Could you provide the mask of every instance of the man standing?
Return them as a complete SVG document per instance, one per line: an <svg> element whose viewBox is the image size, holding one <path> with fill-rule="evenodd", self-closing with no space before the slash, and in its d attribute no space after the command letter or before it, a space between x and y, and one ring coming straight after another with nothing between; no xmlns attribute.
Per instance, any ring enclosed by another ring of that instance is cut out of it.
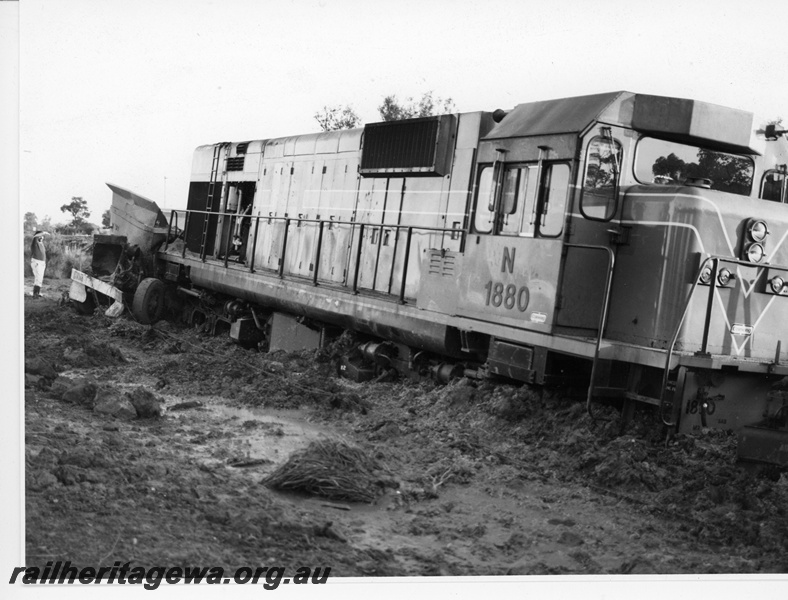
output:
<svg viewBox="0 0 788 600"><path fill-rule="evenodd" d="M35 232L31 245L31 266L34 276L33 298L41 298L40 292L43 281L46 264L46 253L43 238L50 233L39 230Z"/></svg>

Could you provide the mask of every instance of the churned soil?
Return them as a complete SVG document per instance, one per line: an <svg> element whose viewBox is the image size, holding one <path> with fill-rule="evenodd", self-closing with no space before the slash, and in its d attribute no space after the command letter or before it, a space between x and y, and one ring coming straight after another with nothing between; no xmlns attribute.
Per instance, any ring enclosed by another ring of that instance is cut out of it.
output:
<svg viewBox="0 0 788 600"><path fill-rule="evenodd" d="M25 545L27 566L60 560L93 567L129 562L134 566L286 566L330 566L332 576L753 573L788 572L788 474L777 468L754 468L736 463L736 436L718 430L666 440L655 416L643 410L621 434L615 408L597 405L592 419L582 403L560 391L461 379L447 386L402 381L358 384L335 377L334 363L349 339L317 352L264 354L240 348L229 340L167 322L145 327L128 317L82 316L58 300L66 281L40 301L25 296ZM283 479L283 466L290 464L290 483L300 480L289 459L336 442L380 467L367 488L371 502L350 502L337 495L315 495L328 484L276 489L269 483Z"/></svg>

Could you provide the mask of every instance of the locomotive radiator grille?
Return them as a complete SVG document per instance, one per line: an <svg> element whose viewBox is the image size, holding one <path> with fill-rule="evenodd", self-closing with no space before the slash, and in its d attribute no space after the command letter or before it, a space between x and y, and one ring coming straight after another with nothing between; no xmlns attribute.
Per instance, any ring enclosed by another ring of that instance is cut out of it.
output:
<svg viewBox="0 0 788 600"><path fill-rule="evenodd" d="M444 175L447 171L448 145L454 121L452 114L407 120L367 124L364 129L364 138L360 170L361 175L379 175L389 173L406 173Z"/></svg>

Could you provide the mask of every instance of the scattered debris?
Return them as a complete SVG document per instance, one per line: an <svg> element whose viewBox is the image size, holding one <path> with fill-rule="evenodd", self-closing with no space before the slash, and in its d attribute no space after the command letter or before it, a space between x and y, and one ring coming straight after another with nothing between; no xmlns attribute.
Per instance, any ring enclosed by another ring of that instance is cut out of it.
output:
<svg viewBox="0 0 788 600"><path fill-rule="evenodd" d="M93 409L98 389L95 383L89 381L81 380L67 389L62 395L61 399L65 402L81 405Z"/></svg>
<svg viewBox="0 0 788 600"><path fill-rule="evenodd" d="M273 461L268 459L264 459L252 459L229 463L228 466L236 468L244 468L262 465L269 464Z"/></svg>
<svg viewBox="0 0 788 600"><path fill-rule="evenodd" d="M130 401L126 398L114 398L98 402L93 410L98 413L104 414L123 419L132 419L137 418L137 411Z"/></svg>
<svg viewBox="0 0 788 600"><path fill-rule="evenodd" d="M128 393L124 394L133 406L139 418L159 418L164 414L165 410L163 401L157 397L151 392L143 387L139 387Z"/></svg>
<svg viewBox="0 0 788 600"><path fill-rule="evenodd" d="M321 503L321 506L336 509L336 510L349 511L351 510L351 507L346 505L342 505L331 503Z"/></svg>
<svg viewBox="0 0 788 600"><path fill-rule="evenodd" d="M58 375L56 370L53 364L41 358L34 358L25 361L25 373L32 375L37 375L47 380L54 381Z"/></svg>
<svg viewBox="0 0 788 600"><path fill-rule="evenodd" d="M189 401L172 405L168 410L172 411L185 410L193 408L202 407L203 403L199 401Z"/></svg>

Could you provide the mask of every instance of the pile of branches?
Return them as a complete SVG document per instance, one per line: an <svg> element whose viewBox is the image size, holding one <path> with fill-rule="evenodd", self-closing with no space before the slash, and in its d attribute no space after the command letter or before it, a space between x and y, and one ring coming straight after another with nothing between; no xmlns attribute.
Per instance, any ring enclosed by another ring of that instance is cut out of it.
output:
<svg viewBox="0 0 788 600"><path fill-rule="evenodd" d="M300 491L333 499L355 502L374 502L381 493L383 487L390 478L382 464L359 447L340 440L320 440L313 442L304 449L293 454L284 464L262 481L267 485L275 489Z"/></svg>

